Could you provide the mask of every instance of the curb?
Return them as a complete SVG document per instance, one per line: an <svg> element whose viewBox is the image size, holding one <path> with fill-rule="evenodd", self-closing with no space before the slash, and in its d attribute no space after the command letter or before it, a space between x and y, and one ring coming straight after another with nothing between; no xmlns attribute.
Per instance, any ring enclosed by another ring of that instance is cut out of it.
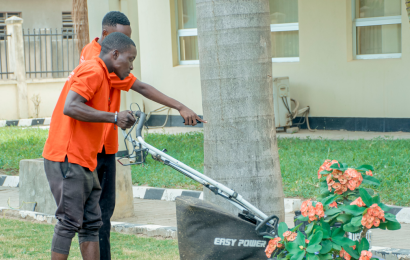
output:
<svg viewBox="0 0 410 260"><path fill-rule="evenodd" d="M150 237L159 237L171 239L177 239L177 231L176 227L171 227L156 225L145 225L133 224L121 222L111 222L111 231L114 232L126 234L143 235ZM58 220L52 215L45 214L32 211L28 211L12 209L0 207L0 216L3 216L5 218L9 218L22 220L37 221L43 223L52 224L56 224Z"/></svg>
<svg viewBox="0 0 410 260"><path fill-rule="evenodd" d="M370 250L374 256L387 260L396 260L394 259L403 260L409 260L410 258L410 250L408 249L399 249L384 247L380 247L372 246Z"/></svg>
<svg viewBox="0 0 410 260"><path fill-rule="evenodd" d="M203 199L204 195L202 191L197 191L181 189L172 189L158 188L138 186L133 186L133 198L154 200L175 201L175 198L179 196L188 196L200 199ZM410 224L410 208L404 207L389 206L393 208L388 212L395 215L397 219L400 223ZM293 212L300 209L302 203L302 199L297 199L285 198L284 201L285 209L285 213ZM19 187L19 176L14 176L0 175L0 186L15 187Z"/></svg>
<svg viewBox="0 0 410 260"><path fill-rule="evenodd" d="M42 118L28 119L10 120L0 120L0 127L13 126L26 126L45 125L50 125L51 119L51 117L46 117L48 118Z"/></svg>

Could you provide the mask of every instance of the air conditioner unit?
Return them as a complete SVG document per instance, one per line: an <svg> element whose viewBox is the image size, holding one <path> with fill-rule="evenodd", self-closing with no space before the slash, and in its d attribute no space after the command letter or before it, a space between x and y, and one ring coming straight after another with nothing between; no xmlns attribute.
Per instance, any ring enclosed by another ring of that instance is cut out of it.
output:
<svg viewBox="0 0 410 260"><path fill-rule="evenodd" d="M273 79L273 96L274 106L275 124L276 128L287 128L292 126L292 121L296 116L300 115L304 115L307 121L308 112L310 108L308 107L298 110L299 106L299 102L298 102L290 97L289 77L279 77ZM294 109L292 110L291 102L293 102ZM308 126L309 130L310 128L309 124Z"/></svg>

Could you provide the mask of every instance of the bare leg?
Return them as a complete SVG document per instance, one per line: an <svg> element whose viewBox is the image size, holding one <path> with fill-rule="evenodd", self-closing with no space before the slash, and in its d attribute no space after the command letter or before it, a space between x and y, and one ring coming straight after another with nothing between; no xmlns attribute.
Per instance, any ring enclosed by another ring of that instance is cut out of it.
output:
<svg viewBox="0 0 410 260"><path fill-rule="evenodd" d="M100 259L99 242L92 242L88 241L80 244L80 248L82 256L84 260L98 260Z"/></svg>

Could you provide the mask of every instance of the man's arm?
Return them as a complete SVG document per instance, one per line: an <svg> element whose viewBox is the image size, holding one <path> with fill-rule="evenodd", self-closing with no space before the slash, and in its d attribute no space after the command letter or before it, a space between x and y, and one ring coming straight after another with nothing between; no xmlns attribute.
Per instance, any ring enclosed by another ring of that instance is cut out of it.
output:
<svg viewBox="0 0 410 260"><path fill-rule="evenodd" d="M86 99L74 91L70 90L66 98L63 114L80 121L88 122L111 123L115 123L115 115L116 114L97 110L85 104L87 101ZM130 111L123 111L118 113L117 123L118 127L124 129L129 128L135 123L135 119L132 115Z"/></svg>
<svg viewBox="0 0 410 260"><path fill-rule="evenodd" d="M174 99L167 96L156 89L152 86L146 83L141 82L140 80L136 79L134 83L131 88L133 90L139 93L145 97L151 100L174 109L178 110L181 115L185 121L185 125L190 125L195 126L197 123L196 119L201 122L206 123L206 121L202 120L197 114L187 107L181 103Z"/></svg>

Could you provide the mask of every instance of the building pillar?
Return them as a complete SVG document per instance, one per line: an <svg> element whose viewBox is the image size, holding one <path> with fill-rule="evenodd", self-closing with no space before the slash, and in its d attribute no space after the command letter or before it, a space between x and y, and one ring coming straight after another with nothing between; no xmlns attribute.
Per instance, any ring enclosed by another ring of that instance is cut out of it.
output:
<svg viewBox="0 0 410 260"><path fill-rule="evenodd" d="M10 70L14 72L14 76L17 82L17 104L19 119L23 119L28 118L28 101L27 92L26 75L24 53L24 41L22 25L24 19L14 16L5 20L7 28L7 34L11 35L8 45L9 56Z"/></svg>

